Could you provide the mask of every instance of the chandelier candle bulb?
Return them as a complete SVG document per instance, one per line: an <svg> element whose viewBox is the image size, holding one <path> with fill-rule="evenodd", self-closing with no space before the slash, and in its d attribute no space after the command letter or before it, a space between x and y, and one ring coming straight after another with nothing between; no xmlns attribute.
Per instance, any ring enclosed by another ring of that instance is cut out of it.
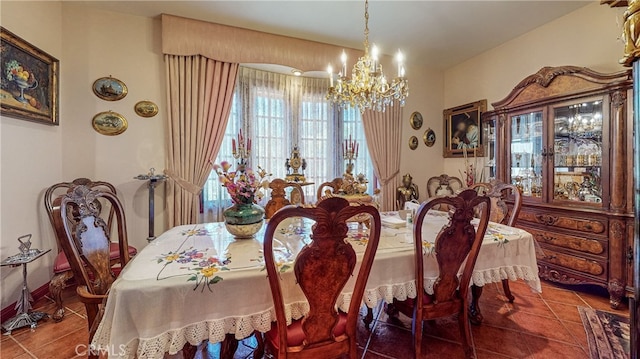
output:
<svg viewBox="0 0 640 359"><path fill-rule="evenodd" d="M330 85L330 87L333 87L333 70L331 65L329 65L327 69L327 71L329 75Z"/></svg>
<svg viewBox="0 0 640 359"><path fill-rule="evenodd" d="M343 68L342 73L344 77L346 77L347 71L347 56L345 51L343 50L341 57L342 64Z"/></svg>
<svg viewBox="0 0 640 359"><path fill-rule="evenodd" d="M403 77L402 75L403 59L403 55L401 51L398 51L397 55L398 69L398 77Z"/></svg>

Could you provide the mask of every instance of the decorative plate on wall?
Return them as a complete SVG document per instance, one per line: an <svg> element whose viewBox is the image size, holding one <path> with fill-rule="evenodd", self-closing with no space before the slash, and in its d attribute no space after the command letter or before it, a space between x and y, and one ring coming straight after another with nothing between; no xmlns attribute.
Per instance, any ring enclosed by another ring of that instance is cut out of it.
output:
<svg viewBox="0 0 640 359"><path fill-rule="evenodd" d="M128 92L127 86L121 81L110 76L108 77L103 77L96 80L93 84L92 88L95 95L100 98L107 101L115 101L120 100L126 96Z"/></svg>
<svg viewBox="0 0 640 359"><path fill-rule="evenodd" d="M422 127L423 123L423 119L422 115L418 112L416 111L411 114L410 118L410 122L411 126L414 130L418 130Z"/></svg>
<svg viewBox="0 0 640 359"><path fill-rule="evenodd" d="M143 100L135 104L134 109L135 111L139 116L148 118L157 115L159 110L157 104L151 101Z"/></svg>
<svg viewBox="0 0 640 359"><path fill-rule="evenodd" d="M431 147L435 144L436 140L436 135L434 131L430 128L428 128L425 132L423 136L423 140L426 146Z"/></svg>
<svg viewBox="0 0 640 359"><path fill-rule="evenodd" d="M107 111L99 113L94 116L92 121L92 125L95 131L103 135L110 136L115 136L120 134L126 131L128 127L128 123L124 116L118 113L111 111Z"/></svg>
<svg viewBox="0 0 640 359"><path fill-rule="evenodd" d="M415 150L418 146L419 142L417 137L415 136L411 136L409 139L409 147L411 150Z"/></svg>

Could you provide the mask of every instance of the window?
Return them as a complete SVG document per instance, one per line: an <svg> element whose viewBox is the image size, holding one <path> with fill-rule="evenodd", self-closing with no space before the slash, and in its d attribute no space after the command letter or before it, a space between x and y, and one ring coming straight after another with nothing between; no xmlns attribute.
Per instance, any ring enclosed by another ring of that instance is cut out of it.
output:
<svg viewBox="0 0 640 359"><path fill-rule="evenodd" d="M293 146L298 145L302 156L307 161L307 167L304 172L308 182L314 182L315 186L304 186L305 195L309 201L315 201L317 185L342 175L346 166L342 154L341 145L350 135L360 143L359 157L355 162L354 175L364 173L369 181L368 191L372 192L374 180L373 166L367 148L360 113L357 109L338 109L326 100L327 79L297 77L240 67L229 120L221 148L214 163L225 161L235 163L231 150L231 141L241 128L248 138L252 138L253 150L249 163L254 170L259 166L272 173L272 178L284 178L286 174L285 161L290 155ZM202 196L204 213L203 221L221 221L221 211L231 205L230 198L219 182L216 174L212 172L204 187Z"/></svg>

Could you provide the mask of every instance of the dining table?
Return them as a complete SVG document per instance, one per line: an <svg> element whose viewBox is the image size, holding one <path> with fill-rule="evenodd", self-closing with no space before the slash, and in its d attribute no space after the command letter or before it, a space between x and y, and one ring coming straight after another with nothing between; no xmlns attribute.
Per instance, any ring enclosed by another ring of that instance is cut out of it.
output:
<svg viewBox="0 0 640 359"><path fill-rule="evenodd" d="M196 345L207 340L211 343L223 342L230 337L239 340L258 332L269 332L275 316L269 283L264 265L263 241L264 227L253 239L237 240L226 231L224 223L208 223L177 226L165 232L141 250L125 267L112 285L104 306L104 313L90 347L108 353L108 358L163 358L165 353L176 354L187 344ZM363 305L373 309L382 301L390 304L394 299L403 300L416 297L413 227L401 225L398 212L383 212L381 216L383 223L380 240L363 299ZM480 288L486 284L500 282L504 279L526 281L533 292L542 292L536 259L535 240L527 231L490 222L471 279L473 287ZM274 241L274 251L284 296L287 322L301 318L308 312L309 306L294 278L293 263L298 252L311 241L312 221L300 218L290 218L279 224ZM423 222L424 288L431 295L438 275L438 266L434 252L434 242L437 234L449 221L449 213L431 210ZM369 239L369 230L360 223L350 223L347 240L361 259ZM338 299L337 307L344 311L348 310L355 277L351 278Z"/></svg>

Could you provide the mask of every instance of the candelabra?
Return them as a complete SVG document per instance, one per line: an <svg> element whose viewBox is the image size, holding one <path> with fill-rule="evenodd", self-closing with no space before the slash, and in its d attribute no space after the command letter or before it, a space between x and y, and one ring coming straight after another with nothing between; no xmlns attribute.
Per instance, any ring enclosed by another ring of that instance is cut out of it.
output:
<svg viewBox="0 0 640 359"><path fill-rule="evenodd" d="M351 134L348 139L349 140L345 139L342 150L343 154L343 158L346 162L347 171L350 175L353 165L353 161L357 159L359 151L359 143L355 140L352 139Z"/></svg>
<svg viewBox="0 0 640 359"><path fill-rule="evenodd" d="M237 139L232 139L232 152L233 156L238 162L238 170L244 172L251 154L252 143L250 138L245 139L243 135L242 130L240 130L237 136Z"/></svg>
<svg viewBox="0 0 640 359"><path fill-rule="evenodd" d="M156 238L154 232L155 224L155 216L154 212L155 206L154 200L155 196L155 187L167 178L167 176L163 174L155 174L155 169L151 167L147 174L141 174L133 178L139 180L148 181L148 210L149 214L148 219L149 222L148 227L148 242L152 241Z"/></svg>

